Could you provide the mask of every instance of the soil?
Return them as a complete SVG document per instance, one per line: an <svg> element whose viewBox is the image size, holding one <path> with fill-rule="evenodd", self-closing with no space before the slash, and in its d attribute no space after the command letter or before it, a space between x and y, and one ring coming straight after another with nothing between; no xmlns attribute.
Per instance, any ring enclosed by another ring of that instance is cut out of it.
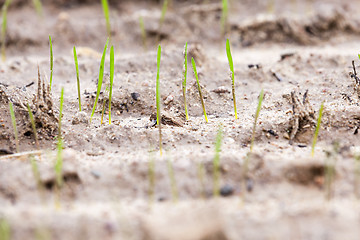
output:
<svg viewBox="0 0 360 240"><path fill-rule="evenodd" d="M38 16L29 1L14 0L8 12L8 31L6 37L6 61L0 64L0 210L1 227L9 224L11 239L146 239L152 240L271 239L360 239L360 177L359 162L360 90L358 50L360 37L359 3L355 1L274 1L273 7L270 1L231 0L226 35L221 34L221 1L172 1L160 30L161 3L157 1L110 1L112 38L111 43L115 49L115 73L112 104L112 125L108 123L108 107L101 125L101 107L109 101L106 87L109 83L109 53L106 58L104 84L93 120L89 121L96 94L101 53L106 41L106 26L100 1L45 1L43 16ZM209 122L205 122L192 67L188 66L187 100L190 119L185 121L182 87L184 45L188 41L189 60L195 58ZM159 133L156 123L155 91L157 39L162 45L160 76L161 83L163 156L159 152ZM61 133L64 139L62 187L58 189L54 167L57 157L57 150L60 90L65 88ZM213 197L215 144L218 128L222 125L223 135L220 156L220 197ZM235 86L239 119L235 119L225 42L226 37L230 39L235 71ZM79 58L82 112L79 112L75 69L72 49L75 44ZM255 114L261 89L264 89L264 100L256 127L253 153L250 149ZM318 138L313 157L311 150L320 107L323 102L324 108ZM53 39L54 62L53 84L50 91L49 33ZM14 105L19 141L18 154L9 108L9 101ZM33 112L39 143L37 147L26 104ZM139 25L140 15L144 20L147 38L144 46ZM34 161L38 168L38 179L32 168ZM0 230L0 239L4 239L4 230Z"/></svg>

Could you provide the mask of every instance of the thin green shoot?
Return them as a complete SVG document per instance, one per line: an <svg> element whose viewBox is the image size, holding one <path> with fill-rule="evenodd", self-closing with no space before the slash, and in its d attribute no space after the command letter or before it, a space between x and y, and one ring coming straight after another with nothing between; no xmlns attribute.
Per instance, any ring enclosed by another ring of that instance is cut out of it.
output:
<svg viewBox="0 0 360 240"><path fill-rule="evenodd" d="M176 181L174 174L173 162L169 159L168 158L167 163L168 171L170 180L171 190L172 198L174 202L177 202L178 200L178 191Z"/></svg>
<svg viewBox="0 0 360 240"><path fill-rule="evenodd" d="M1 49L2 61L5 61L6 59L6 41L7 23L7 11L9 6L12 1L13 0L6 0L3 6L2 7L2 20L1 37Z"/></svg>
<svg viewBox="0 0 360 240"><path fill-rule="evenodd" d="M38 189L41 190L43 187L42 182L40 176L40 174L37 163L34 156L32 154L30 157L30 161L32 169L33 175L36 181Z"/></svg>
<svg viewBox="0 0 360 240"><path fill-rule="evenodd" d="M260 113L263 100L264 94L263 88L260 93L259 98L257 109L255 115L254 123L252 133L250 148L250 153L252 153L254 144L255 138L256 127L258 119Z"/></svg>
<svg viewBox="0 0 360 240"><path fill-rule="evenodd" d="M51 36L49 34L49 38L50 52L50 92L52 87L53 69L53 55L52 40Z"/></svg>
<svg viewBox="0 0 360 240"><path fill-rule="evenodd" d="M62 87L61 92L60 100L59 115L58 130L58 134L57 141L58 139L57 148L57 158L55 164L56 183L59 188L62 186L63 182L62 174L63 162L63 152L62 154L63 148L63 141L61 129L62 125L62 117L64 98L64 87Z"/></svg>
<svg viewBox="0 0 360 240"><path fill-rule="evenodd" d="M235 119L238 119L236 103L235 90L234 72L233 60L232 57L230 47L230 43L228 39L227 38L226 45L226 51L229 64L230 71L231 71L232 89L233 101L234 105Z"/></svg>
<svg viewBox="0 0 360 240"><path fill-rule="evenodd" d="M155 187L155 159L154 152L152 151L150 151L150 158L148 164L148 172L149 188L148 192L149 200L149 205L152 205L153 201L154 203Z"/></svg>
<svg viewBox="0 0 360 240"><path fill-rule="evenodd" d="M7 220L3 218L1 218L0 221L0 240L10 240L11 236L11 231L10 226Z"/></svg>
<svg viewBox="0 0 360 240"><path fill-rule="evenodd" d="M197 83L198 90L201 102L204 115L206 123L207 121L208 123L208 119L207 116L204 102L201 90L201 86L200 85L198 76L197 72L196 65L194 58L190 59L192 60L192 65L195 76Z"/></svg>
<svg viewBox="0 0 360 240"><path fill-rule="evenodd" d="M91 122L96 109L97 104L101 90L104 74L104 70L105 60L106 52L109 41L109 38L108 38L105 45L102 56L100 65L98 81L98 85L96 97L92 111L90 118L90 124Z"/></svg>
<svg viewBox="0 0 360 240"><path fill-rule="evenodd" d="M220 21L221 21L221 32L224 37L227 31L227 25L229 8L228 4L228 0L222 0L222 13Z"/></svg>
<svg viewBox="0 0 360 240"><path fill-rule="evenodd" d="M197 165L197 176L199 180L200 186L200 197L204 199L206 195L205 188L205 172L204 165L202 161L199 161Z"/></svg>
<svg viewBox="0 0 360 240"><path fill-rule="evenodd" d="M156 100L157 118L157 124L159 131L159 145L160 155L162 155L162 143L161 124L161 103L160 84L160 70L161 52L161 47L159 44L158 48L157 57L157 68L156 87Z"/></svg>
<svg viewBox="0 0 360 240"><path fill-rule="evenodd" d="M168 5L168 0L164 0L162 7L161 15L160 17L159 24L158 33L156 37L156 42L158 43L160 40L160 34L162 26L165 20L165 16L167 11Z"/></svg>
<svg viewBox="0 0 360 240"><path fill-rule="evenodd" d="M15 115L13 107L13 104L10 100L9 105L11 118L14 131L15 140L16 146L16 152L19 153L19 144L18 133L17 128Z"/></svg>
<svg viewBox="0 0 360 240"><path fill-rule="evenodd" d="M79 109L80 113L82 111L81 106L81 95L80 84L79 73L78 60L76 51L76 47L74 45L73 49L74 59L76 69L77 85L78 95Z"/></svg>
<svg viewBox="0 0 360 240"><path fill-rule="evenodd" d="M40 147L37 135L37 133L34 117L31 109L29 104L27 104L27 107L31 123L34 136L36 145L38 150L40 150Z"/></svg>
<svg viewBox="0 0 360 240"><path fill-rule="evenodd" d="M357 155L354 156L355 160L355 171L354 169L355 175L355 185L354 183L355 190L354 188L355 195L357 199L360 199L360 155L358 152Z"/></svg>
<svg viewBox="0 0 360 240"><path fill-rule="evenodd" d="M101 0L102 4L103 12L105 17L106 23L107 34L109 39L111 39L111 29L110 20L109 7L108 0Z"/></svg>
<svg viewBox="0 0 360 240"><path fill-rule="evenodd" d="M42 4L40 0L33 0L33 3L37 13L40 17L43 17L43 9Z"/></svg>
<svg viewBox="0 0 360 240"><path fill-rule="evenodd" d="M319 132L321 125L322 113L323 115L324 102L322 102L322 103L319 110L319 114L316 127L315 132L313 139L312 146L311 155L314 156L315 151L315 147L316 145Z"/></svg>
<svg viewBox="0 0 360 240"><path fill-rule="evenodd" d="M332 151L326 151L325 166L325 197L328 201L329 200L331 199L334 193L335 170L335 166L337 159L337 154L338 156L340 146L338 141L336 141L332 144L333 148Z"/></svg>
<svg viewBox="0 0 360 240"><path fill-rule="evenodd" d="M187 52L187 47L188 43L186 41L184 49L184 61L183 76L184 76L182 84L183 93L184 105L185 110L186 120L189 120L187 105L186 96L186 90L187 72L187 63L188 59Z"/></svg>
<svg viewBox="0 0 360 240"><path fill-rule="evenodd" d="M139 17L139 22L141 34L143 46L145 51L147 51L147 35L146 33L144 21L142 16Z"/></svg>
<svg viewBox="0 0 360 240"><path fill-rule="evenodd" d="M220 155L222 142L223 136L223 131L222 126L220 123L216 138L215 147L215 155L213 161L213 182L214 180L213 187L213 195L216 197L220 196Z"/></svg>
<svg viewBox="0 0 360 240"><path fill-rule="evenodd" d="M267 8L267 12L270 14L273 14L274 12L275 4L275 0L268 0Z"/></svg>
<svg viewBox="0 0 360 240"><path fill-rule="evenodd" d="M112 92L113 87L114 73L114 48L115 47L111 46L110 53L110 81L109 98L109 107L108 105L109 111L109 124L111 124L111 110Z"/></svg>

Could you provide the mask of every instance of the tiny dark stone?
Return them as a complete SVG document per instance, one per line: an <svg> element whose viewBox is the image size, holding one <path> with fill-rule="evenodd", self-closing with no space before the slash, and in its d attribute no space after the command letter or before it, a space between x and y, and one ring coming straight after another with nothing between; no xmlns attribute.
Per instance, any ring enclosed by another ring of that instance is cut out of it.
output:
<svg viewBox="0 0 360 240"><path fill-rule="evenodd" d="M298 147L300 148L304 148L308 146L304 144L303 144L299 144Z"/></svg>
<svg viewBox="0 0 360 240"><path fill-rule="evenodd" d="M278 136L278 134L273 130L271 129L270 128L267 132L273 136Z"/></svg>
<svg viewBox="0 0 360 240"><path fill-rule="evenodd" d="M140 94L136 92L132 92L134 93L131 93L131 97L136 101L138 101L140 97Z"/></svg>
<svg viewBox="0 0 360 240"><path fill-rule="evenodd" d="M6 155L13 154L11 151L4 149L0 149L0 157L2 155Z"/></svg>
<svg viewBox="0 0 360 240"><path fill-rule="evenodd" d="M227 184L223 186L222 186L220 190L220 195L224 197L226 197L232 195L234 191L234 188L228 184Z"/></svg>
<svg viewBox="0 0 360 240"><path fill-rule="evenodd" d="M358 134L358 131L359 127L360 126L356 127L355 132L354 130L354 135Z"/></svg>

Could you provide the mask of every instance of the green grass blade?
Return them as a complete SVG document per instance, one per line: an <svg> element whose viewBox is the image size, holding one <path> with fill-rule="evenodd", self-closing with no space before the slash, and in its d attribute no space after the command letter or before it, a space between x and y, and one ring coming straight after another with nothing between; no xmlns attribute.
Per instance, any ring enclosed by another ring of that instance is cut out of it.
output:
<svg viewBox="0 0 360 240"><path fill-rule="evenodd" d="M52 87L53 69L53 55L52 40L51 36L49 34L49 38L50 52L50 92Z"/></svg>
<svg viewBox="0 0 360 240"><path fill-rule="evenodd" d="M6 41L7 23L7 11L10 4L12 0L6 0L3 6L2 7L2 19L1 36L1 49L2 61L5 61L6 59Z"/></svg>
<svg viewBox="0 0 360 240"><path fill-rule="evenodd" d="M42 4L40 0L33 0L33 3L37 13L40 17L43 17L43 9Z"/></svg>
<svg viewBox="0 0 360 240"><path fill-rule="evenodd" d="M42 184L41 177L40 179L40 174L37 163L36 162L35 158L32 154L30 157L30 161L32 169L33 175L37 183L37 186L39 190L42 190L43 185Z"/></svg>
<svg viewBox="0 0 360 240"><path fill-rule="evenodd" d="M213 194L215 197L220 196L220 156L222 140L223 136L223 132L222 125L220 124L216 138L215 147L215 156L213 160L213 178L214 182L213 189Z"/></svg>
<svg viewBox="0 0 360 240"><path fill-rule="evenodd" d="M98 81L98 85L96 97L92 111L90 118L90 123L91 123L93 116L95 112L101 89L104 75L104 68L106 52L109 41L109 38L108 38L105 45L103 52L101 61L100 65Z"/></svg>
<svg viewBox="0 0 360 240"><path fill-rule="evenodd" d="M154 200L155 194L155 157L152 150L151 152L150 150L150 158L148 164L148 172L149 188L148 192L149 198L149 205L151 206Z"/></svg>
<svg viewBox="0 0 360 240"><path fill-rule="evenodd" d="M7 220L2 218L1 220L0 218L0 240L10 240L11 236L11 231L10 226Z"/></svg>
<svg viewBox="0 0 360 240"><path fill-rule="evenodd" d="M233 61L231 53L230 44L229 40L227 38L226 45L226 51L229 64L230 71L231 71L232 89L233 101L234 105L235 119L238 119L236 103L235 88L234 72Z"/></svg>
<svg viewBox="0 0 360 240"><path fill-rule="evenodd" d="M27 107L31 123L33 132L34 134L35 141L38 151L40 148L38 140L36 127L34 117L30 107L28 103L27 106Z"/></svg>
<svg viewBox="0 0 360 240"><path fill-rule="evenodd" d="M59 114L58 133L57 153L57 157L55 165L56 182L58 187L61 187L63 183L62 173L63 163L63 157L62 153L63 147L63 141L61 129L62 125L62 117L64 98L64 87L62 87L61 92L60 101Z"/></svg>
<svg viewBox="0 0 360 240"><path fill-rule="evenodd" d="M221 32L223 36L226 34L227 29L228 13L228 8L229 10L228 4L228 0L222 0L222 10L221 21L220 19L221 23Z"/></svg>
<svg viewBox="0 0 360 240"><path fill-rule="evenodd" d="M169 174L171 188L172 198L174 202L177 202L178 200L178 191L176 183L176 180L174 174L174 170L172 161L169 158L167 161L168 172Z"/></svg>
<svg viewBox="0 0 360 240"><path fill-rule="evenodd" d="M9 104L11 119L14 131L15 140L16 146L16 151L18 154L19 150L19 146L18 133L17 128L15 115L12 102L10 100Z"/></svg>
<svg viewBox="0 0 360 240"><path fill-rule="evenodd" d="M182 84L183 92L184 106L185 110L186 120L189 120L187 105L186 96L186 91L187 73L187 63L188 59L187 54L187 47L188 43L186 41L184 49L184 60L183 77L184 75Z"/></svg>
<svg viewBox="0 0 360 240"><path fill-rule="evenodd" d="M319 110L319 114L316 127L314 137L313 136L312 148L311 155L314 156L315 151L315 147L316 145L319 132L321 124L322 114L323 114L324 102L322 102L322 103Z"/></svg>
<svg viewBox="0 0 360 240"><path fill-rule="evenodd" d="M159 25L159 29L160 29L165 19L166 11L167 13L168 4L168 0L164 0L161 13L160 21Z"/></svg>
<svg viewBox="0 0 360 240"><path fill-rule="evenodd" d="M260 113L263 100L264 95L264 91L262 89L261 92L259 96L259 99L257 108L255 116L253 128L252 133L251 143L250 148L250 153L252 152L254 144L255 136L256 127L258 119Z"/></svg>
<svg viewBox="0 0 360 240"><path fill-rule="evenodd" d="M141 34L143 46L145 51L147 51L147 37L145 27L144 21L142 16L139 17L139 22Z"/></svg>
<svg viewBox="0 0 360 240"><path fill-rule="evenodd" d="M107 0L101 0L103 11L105 17L106 23L106 27L108 36L111 40L111 31L110 18L109 9L109 5Z"/></svg>
<svg viewBox="0 0 360 240"><path fill-rule="evenodd" d="M160 70L161 52L161 47L159 44L158 48L157 57L157 68L156 87L156 100L157 118L157 123L159 130L159 147L160 153L162 156L162 143L161 124L161 103L160 84Z"/></svg>
<svg viewBox="0 0 360 240"><path fill-rule="evenodd" d="M76 69L77 85L78 95L79 109L80 113L82 111L81 106L81 95L80 84L79 73L78 60L76 51L76 47L74 45L73 49L74 59Z"/></svg>
<svg viewBox="0 0 360 240"><path fill-rule="evenodd" d="M198 90L202 106L205 119L206 122L208 122L208 120L207 116L204 102L201 90L201 86L200 85L198 76L197 72L196 65L194 58L192 58L191 61L192 61L192 65L195 76L197 83Z"/></svg>
<svg viewBox="0 0 360 240"><path fill-rule="evenodd" d="M114 74L114 48L115 47L111 46L110 53L110 82L109 99L109 124L111 124L111 109L112 93L113 84Z"/></svg>

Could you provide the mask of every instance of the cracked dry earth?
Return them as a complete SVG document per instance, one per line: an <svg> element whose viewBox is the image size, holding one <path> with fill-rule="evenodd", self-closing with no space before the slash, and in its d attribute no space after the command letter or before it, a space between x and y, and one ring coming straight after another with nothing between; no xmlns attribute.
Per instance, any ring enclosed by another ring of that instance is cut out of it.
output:
<svg viewBox="0 0 360 240"><path fill-rule="evenodd" d="M105 124L101 125L101 106L109 101L105 88L109 80L109 56L106 60L105 81L94 118L89 122L96 91L101 52L106 40L106 29L101 6L97 1L45 1L43 18L38 17L31 4L21 0L14 0L8 11L7 58L0 66L0 240L8 228L12 239L137 239L141 240L290 239L360 239L359 162L355 162L360 154L359 144L360 110L359 64L360 20L356 11L360 6L357 1L275 1L271 11L268 1L231 0L227 35L232 45L235 73L235 86L239 119L234 119L229 68L225 51L225 39L220 32L221 4L217 1L171 1L162 29L158 29L161 4L154 1L110 1L111 11L112 43L115 48L115 74L112 105L112 125L108 124L108 109L105 115ZM189 59L195 58L210 123L205 123L194 77L190 64L188 70L187 99L190 119L185 122L182 92L183 47L186 40L189 44ZM158 130L154 123L157 37L163 49L160 70L164 155L160 156L158 150ZM58 128L60 87L65 88L62 128L64 140L62 188L57 190L54 168ZM221 197L213 197L213 161L215 154L215 140L220 123L223 135L220 157L220 176ZM78 49L83 112L78 112L75 69L72 52L74 44ZM255 113L261 88L265 94L257 126L253 153L248 156ZM315 155L311 157L311 147L321 103L325 104ZM50 73L48 33L53 39L54 61L53 85L51 91L48 86ZM13 102L19 138L19 154L16 146L8 103ZM144 19L147 38L147 52L143 47L138 19L141 15ZM37 148L27 110L27 103L34 115L39 143ZM34 159L38 165L39 181L34 177L31 163ZM246 158L249 172L243 173Z"/></svg>

